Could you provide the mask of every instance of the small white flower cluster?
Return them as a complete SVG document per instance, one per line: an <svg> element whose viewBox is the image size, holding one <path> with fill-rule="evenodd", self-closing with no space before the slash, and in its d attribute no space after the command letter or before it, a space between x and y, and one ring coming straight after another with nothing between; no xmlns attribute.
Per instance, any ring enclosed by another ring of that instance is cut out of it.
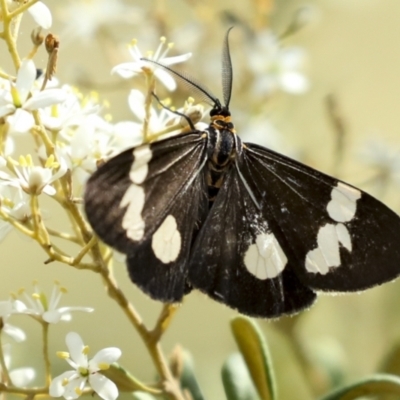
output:
<svg viewBox="0 0 400 400"><path fill-rule="evenodd" d="M254 75L253 92L256 94L265 94L270 95L275 92L280 90L292 94L302 94L309 90L309 81L302 71L306 61L306 53L302 48L293 46L289 47L283 47L278 38L269 30L265 30L257 35L254 47L248 56L248 63L250 68Z"/></svg>
<svg viewBox="0 0 400 400"><path fill-rule="evenodd" d="M51 396L56 397L63 396L67 399L74 399L83 393L86 383L102 398L106 400L115 400L118 395L118 389L114 383L98 372L106 369L121 356L121 351L117 348L109 348L99 351L92 360L87 361L87 347L83 345L82 339L77 333L71 332L67 335L66 340L70 355L64 357L75 371L68 371L53 379L49 390ZM61 321L70 321L72 311L92 312L94 308L86 307L58 307L62 295L67 290L56 281L49 299L34 281L34 290L30 297L25 291L21 290L9 300L0 302L0 331L18 342L24 341L26 337L25 333L19 328L10 324L7 320L16 315L28 315L42 323L49 324L55 324ZM24 367L9 371L8 375L15 386L26 386L35 376L35 371L29 367ZM9 345L1 347L6 366L8 369L11 361L11 350Z"/></svg>
<svg viewBox="0 0 400 400"><path fill-rule="evenodd" d="M84 245L82 237L48 228L43 222L43 213L38 207L37 197L47 195L63 206L73 197L81 197L84 181L97 169L97 165L118 152L143 142L145 129L148 137L154 140L182 129L188 124L181 116L183 112L196 123L203 115L202 107L194 106L192 100L186 102L179 115L160 107L156 109L151 103L154 86L149 87L146 94L132 89L127 100L136 121L125 121L113 123L101 114L103 110L95 93L85 97L68 85L60 86L52 79L50 89L43 84L43 79L37 76L37 72L33 59L28 57L20 63L16 78L0 79L0 241L14 226L38 241L46 250L54 249L48 236L53 235ZM81 394L94 390L103 400L115 400L118 395L118 387L101 373L120 357L121 352L117 347L100 350L92 359L88 360L88 348L77 333L71 332L65 337L69 353L61 352L57 354L66 360L73 369L54 378L48 388L50 396L76 400ZM35 283L31 296L22 290L7 301L0 301L0 332L19 342L25 340L26 335L20 328L11 324L9 320L18 315L28 315L44 326L70 320L72 311L92 312L92 307L59 307L60 298L66 289L56 282L50 297L46 296ZM150 62L142 60L142 54L135 43L130 50L134 61L117 66L112 70L124 78L130 78L140 73L155 78L169 89L174 89L176 85L171 75ZM36 372L31 368L9 370L10 350L2 345L0 352L5 361L2 365L7 367L5 384L26 386L34 377ZM190 54L174 57L166 57L173 44L167 44L165 38L161 38L161 42L156 52L147 54L148 59L168 65L187 60ZM40 20L42 28L51 24L51 14L46 14L47 7L39 1L31 12L34 18ZM20 140L33 138L36 151L32 154L21 154L18 147ZM66 258L65 253L59 252L60 258ZM88 268L94 269L93 264Z"/></svg>
<svg viewBox="0 0 400 400"><path fill-rule="evenodd" d="M99 106L96 93L85 99L78 91L67 85L57 88L42 89L33 60L27 59L21 62L15 82L0 79L0 116L5 123L2 128L5 133L0 155L0 202L3 213L23 224L28 224L33 215L29 204L29 196L44 193L54 197L57 193L57 180L68 172L74 180L75 195L79 197L85 180L95 171L98 162L104 160L125 149L141 143L143 139L143 127L146 119L149 137L154 133L162 131L175 124L177 119L176 115L164 109L159 111L149 106L147 115L145 109L145 94L133 89L128 98L129 105L137 121L124 121L113 124L101 115L102 107ZM136 43L130 47L133 61L116 66L112 71L127 79L139 73L150 73L172 90L176 85L171 75L153 64L142 60L142 55ZM20 156L17 161L12 157L16 150L15 140L17 136L32 134L39 145L37 152L38 161L34 161L32 155ZM161 38L160 44L155 53L148 52L149 59L168 65L185 61L190 57L190 53L175 57L166 57L173 44L166 44L165 38ZM11 229L11 225L4 220L0 222L0 241ZM51 136L54 148L43 140L44 135Z"/></svg>

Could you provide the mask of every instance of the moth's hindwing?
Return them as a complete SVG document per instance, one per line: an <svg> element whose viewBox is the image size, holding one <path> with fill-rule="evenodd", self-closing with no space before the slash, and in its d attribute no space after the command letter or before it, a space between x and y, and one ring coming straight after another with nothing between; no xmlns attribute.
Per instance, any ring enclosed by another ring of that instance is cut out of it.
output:
<svg viewBox="0 0 400 400"><path fill-rule="evenodd" d="M269 223L262 211L256 206L234 166L228 173L206 220L195 242L192 252L189 270L189 282L196 288L208 294L213 298L234 308L245 314L258 317L274 317L298 311L312 304L316 296L314 292L305 286L296 275L293 263L297 261L281 248L274 231L269 228Z"/></svg>
<svg viewBox="0 0 400 400"><path fill-rule="evenodd" d="M248 144L238 165L242 178L260 205L264 217L277 239L301 282L314 290L341 292L362 290L391 280L400 275L400 218L381 202L366 193L347 184L281 155L256 145Z"/></svg>
<svg viewBox="0 0 400 400"><path fill-rule="evenodd" d="M85 194L85 209L89 221L95 231L103 241L126 255L130 277L141 289L155 299L166 301L180 301L186 289L187 263L193 234L201 223L206 212L207 202L206 186L203 168L206 158L206 139L199 131L171 138L148 145L143 145L126 151L115 157L100 167L88 181Z"/></svg>

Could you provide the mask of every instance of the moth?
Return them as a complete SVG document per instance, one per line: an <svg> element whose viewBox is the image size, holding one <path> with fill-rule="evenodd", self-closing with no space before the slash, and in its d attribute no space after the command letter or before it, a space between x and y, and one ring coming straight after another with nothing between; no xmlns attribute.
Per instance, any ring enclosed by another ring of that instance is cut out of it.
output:
<svg viewBox="0 0 400 400"><path fill-rule="evenodd" d="M161 66L185 81L212 104L209 127L198 131L189 120L191 131L149 144L144 144L125 151L100 166L87 182L84 198L84 205L87 217L96 234L106 243L125 255L130 279L152 298L164 302L178 302L193 289L198 289L214 299L247 315L268 318L298 312L315 302L317 292L351 292L363 290L394 279L400 274L400 218L381 202L361 190L266 148L241 141L235 130L229 109L232 85L232 66L227 32L223 48L223 104L199 84L166 66Z"/></svg>

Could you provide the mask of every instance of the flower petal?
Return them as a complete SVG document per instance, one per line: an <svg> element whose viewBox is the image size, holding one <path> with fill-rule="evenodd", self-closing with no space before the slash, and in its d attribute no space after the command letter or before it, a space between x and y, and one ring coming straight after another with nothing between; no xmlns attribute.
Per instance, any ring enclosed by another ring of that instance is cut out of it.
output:
<svg viewBox="0 0 400 400"><path fill-rule="evenodd" d="M111 73L111 75L115 73L119 75L123 78L128 79L132 77L136 74L142 72L142 70L140 64L136 62L125 62L127 63L123 63L119 64L112 68Z"/></svg>
<svg viewBox="0 0 400 400"><path fill-rule="evenodd" d="M22 61L22 62L18 71L16 83L16 87L22 104L25 102L36 78L36 68L34 62L30 59L26 59Z"/></svg>
<svg viewBox="0 0 400 400"><path fill-rule="evenodd" d="M162 62L163 65L167 65L167 66L183 62L188 60L192 55L192 53L187 53L177 56L163 58L161 62Z"/></svg>
<svg viewBox="0 0 400 400"><path fill-rule="evenodd" d="M34 379L35 375L35 370L32 368L26 367L21 368L15 369L10 372L10 377L12 382L14 386L21 387L25 386L28 384Z"/></svg>
<svg viewBox="0 0 400 400"><path fill-rule="evenodd" d="M163 85L170 91L174 91L176 88L176 83L172 76L167 72L159 68L154 71L154 74Z"/></svg>
<svg viewBox="0 0 400 400"><path fill-rule="evenodd" d="M23 341L26 339L26 335L24 331L19 328L16 327L9 324L4 324L2 331L14 339L18 343Z"/></svg>
<svg viewBox="0 0 400 400"><path fill-rule="evenodd" d="M121 355L121 350L118 348L114 347L110 347L101 350L97 352L93 358L89 361L89 367L90 371L98 371L99 369L98 365L103 363L107 364L111 364L119 359Z"/></svg>
<svg viewBox="0 0 400 400"><path fill-rule="evenodd" d="M103 375L99 374L93 374L89 376L89 384L93 389L102 399L107 400L115 400L118 396L119 392L117 386L110 380Z"/></svg>
<svg viewBox="0 0 400 400"><path fill-rule="evenodd" d="M62 314L69 313L73 311L91 312L95 311L94 310L94 308L88 307L62 307L57 310L60 314Z"/></svg>
<svg viewBox="0 0 400 400"><path fill-rule="evenodd" d="M48 106L64 102L67 98L67 94L64 90L60 89L47 89L49 90L42 91L36 94L27 100L23 107L24 109L32 111L32 110L36 110L40 108L44 108Z"/></svg>
<svg viewBox="0 0 400 400"><path fill-rule="evenodd" d="M6 104L8 105L0 106L0 118L6 115L10 114L14 112L16 108L13 104Z"/></svg>
<svg viewBox="0 0 400 400"><path fill-rule="evenodd" d="M84 344L80 335L74 332L69 332L66 336L66 342L71 358L78 366L87 367L87 356L83 352Z"/></svg>
<svg viewBox="0 0 400 400"><path fill-rule="evenodd" d="M289 93L296 94L301 94L306 92L309 88L309 81L305 76L300 73L296 72L285 72L280 77L280 82L283 90Z"/></svg>
<svg viewBox="0 0 400 400"><path fill-rule="evenodd" d="M9 122L10 126L10 133L21 134L29 132L34 125L34 119L31 113L19 107L14 114L7 117L7 121Z"/></svg>
<svg viewBox="0 0 400 400"><path fill-rule="evenodd" d="M65 387L63 384L64 379L65 379L69 380L72 376L76 374L76 371L67 371L58 376L53 379L51 383L49 388L49 392L50 396L55 397L59 397L63 395L65 391Z"/></svg>
<svg viewBox="0 0 400 400"><path fill-rule="evenodd" d="M42 317L44 321L50 323L54 324L59 322L61 318L61 314L56 310L51 310L43 313Z"/></svg>
<svg viewBox="0 0 400 400"><path fill-rule="evenodd" d="M143 121L145 117L145 109L144 105L145 101L145 98L142 92L138 90L134 89L130 91L128 98L128 103L131 110L137 118L141 121Z"/></svg>
<svg viewBox="0 0 400 400"><path fill-rule="evenodd" d="M51 13L49 9L45 4L40 1L37 2L28 9L28 11L31 15L37 24L41 26L44 29L49 29L52 25L52 17Z"/></svg>
<svg viewBox="0 0 400 400"><path fill-rule="evenodd" d="M78 398L80 395L78 389L81 391L83 390L86 384L88 378L79 376L79 377L70 380L70 382L66 385L64 395L63 395L66 400L72 400Z"/></svg>

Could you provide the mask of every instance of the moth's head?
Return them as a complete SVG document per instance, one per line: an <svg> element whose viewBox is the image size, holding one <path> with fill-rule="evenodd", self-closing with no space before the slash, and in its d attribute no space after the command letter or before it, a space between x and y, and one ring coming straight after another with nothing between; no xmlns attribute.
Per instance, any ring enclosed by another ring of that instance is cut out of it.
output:
<svg viewBox="0 0 400 400"><path fill-rule="evenodd" d="M218 99L217 98L214 104L214 105L210 111L210 117L212 118L216 116L220 116L224 118L226 117L230 117L231 115L230 111L228 106L222 105Z"/></svg>

